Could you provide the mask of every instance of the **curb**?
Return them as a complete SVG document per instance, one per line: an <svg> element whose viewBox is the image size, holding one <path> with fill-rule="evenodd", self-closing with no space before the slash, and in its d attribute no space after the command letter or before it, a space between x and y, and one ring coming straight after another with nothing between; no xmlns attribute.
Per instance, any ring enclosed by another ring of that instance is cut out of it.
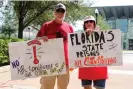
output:
<svg viewBox="0 0 133 89"><path fill-rule="evenodd" d="M9 86L4 86L2 87L1 85L0 89L38 89L40 88L30 86L20 85L7 85Z"/></svg>
<svg viewBox="0 0 133 89"><path fill-rule="evenodd" d="M10 65L6 65L8 66L4 66L0 67L0 73L2 73L10 71Z"/></svg>
<svg viewBox="0 0 133 89"><path fill-rule="evenodd" d="M133 51L123 51L123 54L133 54Z"/></svg>

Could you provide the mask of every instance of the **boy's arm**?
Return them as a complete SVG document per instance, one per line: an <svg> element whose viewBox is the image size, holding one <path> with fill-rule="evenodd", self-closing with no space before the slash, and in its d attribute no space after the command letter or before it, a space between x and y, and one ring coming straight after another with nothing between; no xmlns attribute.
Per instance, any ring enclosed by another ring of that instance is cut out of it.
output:
<svg viewBox="0 0 133 89"><path fill-rule="evenodd" d="M44 23L40 29L36 36L36 39L39 40L48 41L48 37L45 35L47 34L46 31L48 28L47 27L47 23Z"/></svg>

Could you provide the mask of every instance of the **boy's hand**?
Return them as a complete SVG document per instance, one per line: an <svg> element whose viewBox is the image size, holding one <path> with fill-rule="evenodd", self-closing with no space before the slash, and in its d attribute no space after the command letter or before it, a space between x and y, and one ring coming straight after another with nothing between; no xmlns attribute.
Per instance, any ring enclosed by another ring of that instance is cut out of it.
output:
<svg viewBox="0 0 133 89"><path fill-rule="evenodd" d="M93 33L92 32L95 30L91 29L86 29L86 32L90 33L89 34L89 35Z"/></svg>
<svg viewBox="0 0 133 89"><path fill-rule="evenodd" d="M46 36L42 36L44 37L38 37L35 39L40 40L44 40L42 41L46 42L48 41L48 37Z"/></svg>

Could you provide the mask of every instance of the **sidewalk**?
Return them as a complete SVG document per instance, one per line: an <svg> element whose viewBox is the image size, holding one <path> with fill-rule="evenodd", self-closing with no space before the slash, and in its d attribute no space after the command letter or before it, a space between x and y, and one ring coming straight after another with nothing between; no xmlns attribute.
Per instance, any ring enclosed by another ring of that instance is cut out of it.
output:
<svg viewBox="0 0 133 89"><path fill-rule="evenodd" d="M126 51L123 51L123 54L133 54L133 51L128 51L130 50Z"/></svg>
<svg viewBox="0 0 133 89"><path fill-rule="evenodd" d="M10 71L10 65L6 65L8 66L4 66L0 67L0 73L6 72Z"/></svg>
<svg viewBox="0 0 133 89"><path fill-rule="evenodd" d="M128 55L124 57L124 65L122 66L117 66L109 67L109 79L107 81L106 89L133 89L132 83L133 81L133 61L132 59L133 57ZM7 66L0 67L0 89L39 89L40 85L40 80L39 76L38 78L32 78L24 80L16 80L12 81L10 77L11 76L10 73L10 67L9 65ZM70 75L70 80L69 84L68 89L84 89L81 87L81 83L79 79L78 78L78 71L77 69L73 71L70 73L71 77ZM57 85L56 84L55 89L57 89ZM129 52L125 52L128 53L130 53ZM133 52L130 52L131 53L133 53ZM131 60L126 60L129 59Z"/></svg>
<svg viewBox="0 0 133 89"><path fill-rule="evenodd" d="M40 78L32 78L24 80L20 80L10 81L10 72L7 72L0 74L0 81L1 81L3 82L0 82L0 89L39 89L40 86L39 81ZM106 89L133 89L132 83L133 79L133 75L131 75L120 73L113 73L115 72L109 74L109 79L107 81ZM78 78L78 70L73 70L75 71L71 72L70 80L69 84L68 89L84 89L81 87L81 83L79 79ZM57 85L55 85L55 89L57 89ZM4 83L3 81L4 80ZM129 82L126 82L127 81Z"/></svg>

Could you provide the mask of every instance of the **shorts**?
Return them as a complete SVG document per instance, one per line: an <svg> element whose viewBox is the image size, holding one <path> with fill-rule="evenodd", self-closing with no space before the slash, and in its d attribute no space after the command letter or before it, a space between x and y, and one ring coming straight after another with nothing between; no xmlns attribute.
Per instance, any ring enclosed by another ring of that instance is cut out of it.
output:
<svg viewBox="0 0 133 89"><path fill-rule="evenodd" d="M92 81L93 81L93 86L97 88L101 88L104 89L105 87L106 79L95 80L87 80L83 79L81 80L83 88L85 86L91 86L92 85Z"/></svg>

